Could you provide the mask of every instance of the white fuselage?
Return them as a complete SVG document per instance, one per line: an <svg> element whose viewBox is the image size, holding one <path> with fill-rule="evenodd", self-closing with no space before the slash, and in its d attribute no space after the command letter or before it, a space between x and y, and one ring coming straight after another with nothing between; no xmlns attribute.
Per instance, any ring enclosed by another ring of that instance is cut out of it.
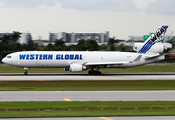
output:
<svg viewBox="0 0 175 120"><path fill-rule="evenodd" d="M66 68L70 67L70 64L77 64L86 65L86 63L102 63L113 62L124 63L122 64L112 64L105 66L108 67L125 68L129 67L133 67L150 63L156 61L163 60L164 58L164 56L159 57L153 60L145 60L145 58L150 57L157 55L158 54L151 53L153 54L143 54L128 52L97 52L81 51L83 52L77 51L27 51L23 52L18 52L7 55L2 61L7 64L10 65L19 67L36 68ZM139 60L140 61L134 61L139 55L143 55L142 56Z"/></svg>

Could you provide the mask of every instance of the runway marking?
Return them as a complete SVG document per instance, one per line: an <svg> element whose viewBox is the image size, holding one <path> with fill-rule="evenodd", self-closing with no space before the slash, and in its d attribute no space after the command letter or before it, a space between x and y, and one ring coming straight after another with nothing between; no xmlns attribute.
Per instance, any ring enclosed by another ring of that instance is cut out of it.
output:
<svg viewBox="0 0 175 120"><path fill-rule="evenodd" d="M61 91L57 91L55 92L59 92Z"/></svg>
<svg viewBox="0 0 175 120"><path fill-rule="evenodd" d="M103 117L99 117L100 119L107 120L113 120L108 118Z"/></svg>
<svg viewBox="0 0 175 120"><path fill-rule="evenodd" d="M174 92L174 90L165 90L169 92Z"/></svg>
<svg viewBox="0 0 175 120"><path fill-rule="evenodd" d="M72 100L68 98L64 98L65 101L70 101Z"/></svg>

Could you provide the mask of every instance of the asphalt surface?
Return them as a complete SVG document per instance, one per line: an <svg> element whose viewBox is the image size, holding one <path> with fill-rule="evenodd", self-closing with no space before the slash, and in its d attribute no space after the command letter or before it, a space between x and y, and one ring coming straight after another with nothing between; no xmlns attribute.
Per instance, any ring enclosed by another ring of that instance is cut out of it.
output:
<svg viewBox="0 0 175 120"><path fill-rule="evenodd" d="M27 75L22 74L24 73L0 73L0 81L4 81L21 80L56 80L175 80L175 73L104 73L101 75L89 75L86 73L69 73L71 74L63 73L30 73Z"/></svg>
<svg viewBox="0 0 175 120"><path fill-rule="evenodd" d="M165 91L159 90L161 91L1 91L0 94L0 101L175 101L175 91L173 90L169 91Z"/></svg>
<svg viewBox="0 0 175 120"><path fill-rule="evenodd" d="M80 117L76 118L78 117L70 118L16 118L4 119L0 119L1 120L175 120L175 116L143 116L141 117Z"/></svg>

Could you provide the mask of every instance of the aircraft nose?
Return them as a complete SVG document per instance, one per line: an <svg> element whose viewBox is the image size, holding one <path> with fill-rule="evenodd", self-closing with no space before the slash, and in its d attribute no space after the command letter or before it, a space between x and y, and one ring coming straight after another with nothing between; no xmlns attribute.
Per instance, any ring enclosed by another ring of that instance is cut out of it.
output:
<svg viewBox="0 0 175 120"><path fill-rule="evenodd" d="M4 63L6 63L6 58L3 58L2 61Z"/></svg>

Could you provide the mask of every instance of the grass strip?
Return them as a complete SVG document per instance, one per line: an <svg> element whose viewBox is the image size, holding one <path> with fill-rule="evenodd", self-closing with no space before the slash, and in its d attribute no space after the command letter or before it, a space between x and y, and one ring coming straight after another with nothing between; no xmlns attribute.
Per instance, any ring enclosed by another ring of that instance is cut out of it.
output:
<svg viewBox="0 0 175 120"><path fill-rule="evenodd" d="M171 116L175 115L175 110L83 110L85 111L80 110L78 111L20 111L0 112L0 118L37 118L60 117L98 117L107 116L105 117L111 116L109 117L116 116Z"/></svg>
<svg viewBox="0 0 175 120"><path fill-rule="evenodd" d="M81 102L73 101L71 102L0 102L0 118L12 118L39 117L87 117L92 116L90 117L111 116L156 116L165 115L163 116L170 115L175 115L175 101L101 101ZM20 111L21 109L27 109L29 110L24 110ZM50 110L53 109L55 110Z"/></svg>
<svg viewBox="0 0 175 120"><path fill-rule="evenodd" d="M0 84L0 90L3 91L89 91L112 90L175 90L175 81L173 80L97 80L89 81L91 80L86 80L80 81L82 80L72 81L66 81L62 80L64 81L1 81Z"/></svg>
<svg viewBox="0 0 175 120"><path fill-rule="evenodd" d="M118 73L131 72L131 73L138 72L175 72L175 65L146 65L144 66L140 66L132 68L121 69L117 68L110 68L100 69L101 72L106 73L116 73L120 72ZM62 70L64 69L62 68L33 68L28 70L29 73L70 73L70 72ZM25 69L16 67L10 66L0 66L0 73L23 73ZM87 73L87 71L82 71L85 73Z"/></svg>

